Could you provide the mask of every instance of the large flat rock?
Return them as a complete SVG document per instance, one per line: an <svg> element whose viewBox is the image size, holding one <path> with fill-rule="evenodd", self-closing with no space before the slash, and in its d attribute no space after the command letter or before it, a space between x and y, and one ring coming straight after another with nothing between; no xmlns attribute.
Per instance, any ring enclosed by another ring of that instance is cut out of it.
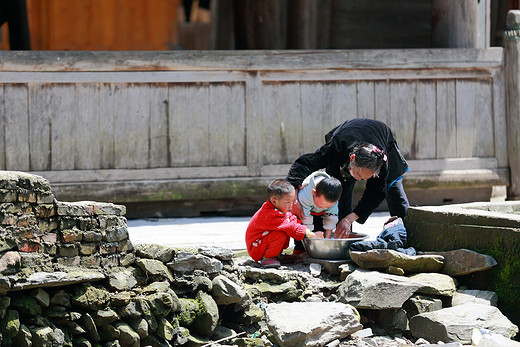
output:
<svg viewBox="0 0 520 347"><path fill-rule="evenodd" d="M288 347L297 346L306 346L310 347L319 346L324 346L330 342L338 339L342 339L363 328L359 321L358 313L350 305L334 302L298 302L294 303L269 304L266 308L266 322L269 329L276 339L280 346Z"/></svg>
<svg viewBox="0 0 520 347"><path fill-rule="evenodd" d="M459 342L465 344L471 343L471 339L473 328L481 328L488 329L490 332L499 334L509 338L515 336L519 328L515 325L494 306L478 304L465 304L436 311L419 314L410 319L410 328L412 335L418 338L421 337L430 341Z"/></svg>
<svg viewBox="0 0 520 347"><path fill-rule="evenodd" d="M97 281L105 279L107 277L101 272L84 269L72 269L67 271L45 272L36 272L25 278L21 278L16 276L9 276L11 290L22 290L40 287L50 287L63 286L77 283Z"/></svg>

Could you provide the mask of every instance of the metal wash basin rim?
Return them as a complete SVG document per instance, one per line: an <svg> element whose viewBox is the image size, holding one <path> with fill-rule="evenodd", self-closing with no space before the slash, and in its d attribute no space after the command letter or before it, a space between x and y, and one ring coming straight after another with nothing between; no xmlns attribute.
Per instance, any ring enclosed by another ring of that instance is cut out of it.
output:
<svg viewBox="0 0 520 347"><path fill-rule="evenodd" d="M309 238L303 240L304 247L308 255L313 258L335 260L350 259L349 252L349 245L355 242L365 240L369 236L361 233L352 233L349 238L343 239L315 239Z"/></svg>

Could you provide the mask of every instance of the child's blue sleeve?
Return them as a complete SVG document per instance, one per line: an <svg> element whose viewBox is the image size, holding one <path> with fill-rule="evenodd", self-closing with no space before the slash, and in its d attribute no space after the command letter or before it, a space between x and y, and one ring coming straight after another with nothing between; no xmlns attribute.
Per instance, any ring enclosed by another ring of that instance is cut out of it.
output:
<svg viewBox="0 0 520 347"><path fill-rule="evenodd" d="M298 192L298 199L302 208L303 213L306 217L311 215L311 210L313 206L314 201L313 199L312 190L310 190L311 193L309 194L309 189L305 189L309 186L307 186Z"/></svg>

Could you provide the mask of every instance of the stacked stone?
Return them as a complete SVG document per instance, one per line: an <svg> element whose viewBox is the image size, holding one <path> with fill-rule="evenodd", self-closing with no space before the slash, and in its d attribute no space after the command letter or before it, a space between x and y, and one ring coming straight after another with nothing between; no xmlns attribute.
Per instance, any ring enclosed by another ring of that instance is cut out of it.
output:
<svg viewBox="0 0 520 347"><path fill-rule="evenodd" d="M2 346L145 346L202 345L216 340L237 337L237 332L228 327L244 330L246 324L249 329L260 330L258 323L263 317L263 312L254 302L237 277L231 250L216 248L201 248L195 252L176 251L172 248L158 245L137 245L130 265L123 267L114 267L104 271L104 276L96 279L96 283L90 281L66 286L62 283L49 283L44 277L40 283L32 282L32 290L10 291L0 298L0 326ZM242 342L254 345L265 345L262 339L242 338ZM228 318L223 314L230 311Z"/></svg>
<svg viewBox="0 0 520 347"><path fill-rule="evenodd" d="M318 260L310 258L311 264L295 264L277 269L264 269L247 257L238 262L230 249L200 247L197 251L180 250L158 245L138 245L134 248L130 242L123 207L107 203L87 202L65 203L56 201L46 179L17 172L0 172L0 340L2 346L197 346L206 345L273 346L324 346L373 345L375 341L366 341L369 335L360 323L398 336L387 343L376 340L379 346L409 346L414 344L405 335L417 338L416 345L429 341L470 342L472 328L483 328L496 338L505 339L508 347L516 344L511 339L519 329L497 310L495 293L457 290L453 276L469 273L477 268L482 271L497 264L493 260L466 250L410 257L406 257L389 250L376 250L350 255L358 265L323 262L324 274ZM448 274L435 273L442 270Z"/></svg>
<svg viewBox="0 0 520 347"><path fill-rule="evenodd" d="M132 250L125 218L126 207L120 205L87 201L81 202L60 202L55 199L48 181L42 177L21 172L4 171L0 173L0 257L7 251L19 251L22 260L32 261L31 253L40 253L48 255L46 266L54 263L65 266L83 266L91 268L102 266L119 266L122 257ZM0 272L4 273L5 269L0 268Z"/></svg>

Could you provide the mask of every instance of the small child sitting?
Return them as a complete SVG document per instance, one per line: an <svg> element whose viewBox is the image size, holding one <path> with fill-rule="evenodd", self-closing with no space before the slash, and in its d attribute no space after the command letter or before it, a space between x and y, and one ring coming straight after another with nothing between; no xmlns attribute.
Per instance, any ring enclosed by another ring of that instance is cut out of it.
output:
<svg viewBox="0 0 520 347"><path fill-rule="evenodd" d="M338 221L338 201L342 193L342 186L340 181L324 172L320 171L316 171L307 177L302 184L303 188L299 190L298 197L302 210L303 218L303 222L312 232L314 229L314 216L321 216L323 219L323 228L325 231L325 238L331 238L333 229L335 228Z"/></svg>
<svg viewBox="0 0 520 347"><path fill-rule="evenodd" d="M267 189L268 195L268 199L254 215L250 221L245 236L247 250L252 259L256 261L261 261L262 266L272 268L280 266L280 262L274 258L281 254L284 249L288 248L291 237L297 240L301 240L305 237L316 238L323 238L323 232L312 232L304 225L300 224L299 220L290 212L296 195L294 187L287 181L283 179L278 179L271 182Z"/></svg>

